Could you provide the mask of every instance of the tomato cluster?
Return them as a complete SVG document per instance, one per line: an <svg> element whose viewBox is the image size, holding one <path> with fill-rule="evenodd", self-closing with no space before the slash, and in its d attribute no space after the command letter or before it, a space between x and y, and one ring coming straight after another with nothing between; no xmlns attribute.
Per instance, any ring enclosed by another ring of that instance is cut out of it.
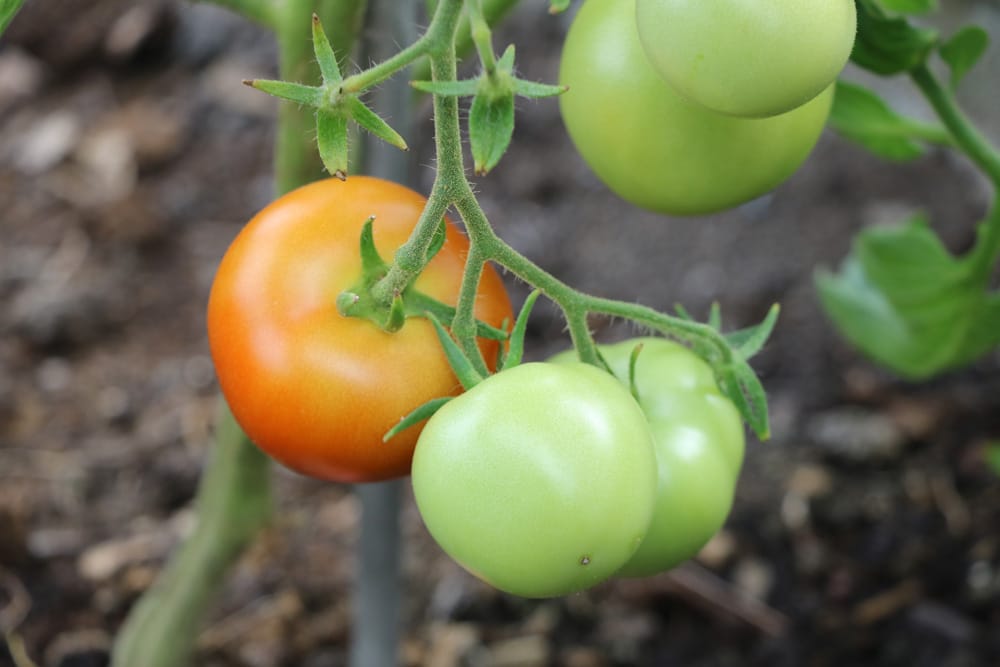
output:
<svg viewBox="0 0 1000 667"><path fill-rule="evenodd" d="M495 374L445 406L428 423L418 441L412 471L415 498L428 529L445 551L471 572L500 589L527 597L550 597L587 588L613 575L643 576L663 571L696 554L727 518L743 456L744 440L741 419L734 406L719 392L710 368L686 348L662 339L649 338L607 346L601 350L618 379L597 368L576 362L569 352L544 363L531 363ZM632 373L628 370L635 345L643 345Z"/></svg>
<svg viewBox="0 0 1000 667"><path fill-rule="evenodd" d="M815 0L808 3L718 0L587 0L576 15L563 48L560 78L570 89L560 97L562 117L575 146L600 179L622 198L638 206L666 214L695 215L724 210L764 194L787 179L811 153L826 122L832 104L834 79L845 63L855 36L854 0Z"/></svg>

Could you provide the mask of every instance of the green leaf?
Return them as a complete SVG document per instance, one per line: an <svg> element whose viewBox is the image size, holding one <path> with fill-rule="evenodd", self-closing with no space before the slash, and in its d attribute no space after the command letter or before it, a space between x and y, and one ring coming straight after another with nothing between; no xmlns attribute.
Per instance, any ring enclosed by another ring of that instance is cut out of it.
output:
<svg viewBox="0 0 1000 667"><path fill-rule="evenodd" d="M869 229L857 236L852 252L837 274L818 272L816 281L824 308L842 334L869 357L906 378L922 379L968 364L1000 344L1000 294L988 292L985 278L978 276L971 262L953 257L941 243L924 219L918 217L902 225Z"/></svg>
<svg viewBox="0 0 1000 667"><path fill-rule="evenodd" d="M444 96L462 97L463 96L472 96L476 94L479 88L479 79L468 79L459 81L444 81L440 82L432 81L411 81L410 85L414 88L422 92Z"/></svg>
<svg viewBox="0 0 1000 667"><path fill-rule="evenodd" d="M408 146L402 137L381 118L356 97L352 96L345 98L344 104L353 119L372 134L386 142L404 151L408 150Z"/></svg>
<svg viewBox="0 0 1000 667"><path fill-rule="evenodd" d="M314 13L312 17L312 31L314 51L324 83L328 85L335 85L342 82L342 78L335 54L322 27L319 16Z"/></svg>
<svg viewBox="0 0 1000 667"><path fill-rule="evenodd" d="M24 0L0 0L0 35L2 35L23 4Z"/></svg>
<svg viewBox="0 0 1000 667"><path fill-rule="evenodd" d="M957 88L961 80L976 64L989 46L989 36L987 32L978 26L969 26L961 30L940 47L939 51L942 58L951 68L950 84L953 89Z"/></svg>
<svg viewBox="0 0 1000 667"><path fill-rule="evenodd" d="M924 148L917 140L933 141L943 143L949 141L949 136L943 127L924 123L898 114L873 92L859 85L838 81L836 85L836 93L830 118L830 125L843 136L860 144L873 153L889 160L903 161L914 159L924 154Z"/></svg>
<svg viewBox="0 0 1000 667"><path fill-rule="evenodd" d="M528 295L519 313L509 339L509 346L507 354L503 357L503 362L498 368L505 369L514 367L520 364L523 358L524 342L528 321L531 312L541 292L536 289Z"/></svg>
<svg viewBox="0 0 1000 667"><path fill-rule="evenodd" d="M876 0L856 0L858 33L850 59L858 65L880 75L889 75L909 71L925 63L930 53L937 43L938 35L936 31L912 26L905 18L889 16ZM906 2L897 3L906 6L916 6L922 3Z"/></svg>
<svg viewBox="0 0 1000 667"><path fill-rule="evenodd" d="M482 381L483 377L477 372L471 360L467 357L436 316L428 311L425 316L433 325L451 368L461 384L467 391Z"/></svg>
<svg viewBox="0 0 1000 667"><path fill-rule="evenodd" d="M316 111L317 127L317 144L321 160L329 173L342 180L346 179L348 168L348 125L347 118L337 111L321 108Z"/></svg>
<svg viewBox="0 0 1000 667"><path fill-rule="evenodd" d="M756 355L762 348L772 333L780 312L779 304L774 304L763 321L756 325L729 333L725 335L726 340L742 359L747 360Z"/></svg>
<svg viewBox="0 0 1000 667"><path fill-rule="evenodd" d="M469 121L469 134L475 172L480 175L484 175L498 163L510 143L514 127L514 94L510 92L493 95L489 91L481 90L474 99L471 107Z"/></svg>
<svg viewBox="0 0 1000 667"><path fill-rule="evenodd" d="M257 80L243 80L244 85L249 86L273 96L300 104L313 107L320 107L323 103L323 89L319 87L308 86L296 83L274 80L255 79Z"/></svg>
<svg viewBox="0 0 1000 667"><path fill-rule="evenodd" d="M435 414L454 397L439 397L431 400L423 404L404 417L400 422L386 433L383 437L383 442L387 442L392 438L401 432L421 422L429 419Z"/></svg>
<svg viewBox="0 0 1000 667"><path fill-rule="evenodd" d="M496 64L498 70L509 74L513 74L513 69L516 51L515 46L511 43L505 50L501 57Z"/></svg>

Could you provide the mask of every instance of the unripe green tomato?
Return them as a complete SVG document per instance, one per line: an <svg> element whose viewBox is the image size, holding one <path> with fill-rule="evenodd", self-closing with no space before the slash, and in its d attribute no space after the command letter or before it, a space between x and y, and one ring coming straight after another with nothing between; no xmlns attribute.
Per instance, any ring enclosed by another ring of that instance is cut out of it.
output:
<svg viewBox="0 0 1000 667"><path fill-rule="evenodd" d="M624 576L645 576L669 569L694 556L723 525L731 509L736 483L743 460L745 440L741 417L732 402L719 391L710 367L686 347L661 338L639 338L599 348L602 355L623 385L628 385L630 356L638 343L644 345L636 361L635 382L640 404L653 432L658 472L658 486L652 522L646 537L638 550L618 574ZM557 363L571 361L575 354L571 351L556 356L551 361Z"/></svg>
<svg viewBox="0 0 1000 667"><path fill-rule="evenodd" d="M767 117L790 111L815 97L835 80L848 61L856 36L856 9L854 0L636 0L636 15L639 36L647 57L668 83L685 97L712 110L740 117Z"/></svg>
<svg viewBox="0 0 1000 667"><path fill-rule="evenodd" d="M642 411L627 390L612 375L588 365L573 363L566 365L529 363L496 373L444 406L428 421L418 440L412 468L413 493L426 526L442 548L463 567L500 590L526 597L549 597L567 594L593 586L615 573L631 558L649 529L656 490L656 464L651 434Z"/></svg>
<svg viewBox="0 0 1000 667"><path fill-rule="evenodd" d="M745 119L720 114L688 101L666 84L651 65L640 44L635 19L635 2L627 0L587 0L576 15L564 46L559 79L570 89L559 98L564 124L581 155L602 181L622 198L642 208L671 215L699 215L724 210L763 195L788 178L809 155L825 125L833 99L833 86L806 104L787 113L765 119Z"/></svg>

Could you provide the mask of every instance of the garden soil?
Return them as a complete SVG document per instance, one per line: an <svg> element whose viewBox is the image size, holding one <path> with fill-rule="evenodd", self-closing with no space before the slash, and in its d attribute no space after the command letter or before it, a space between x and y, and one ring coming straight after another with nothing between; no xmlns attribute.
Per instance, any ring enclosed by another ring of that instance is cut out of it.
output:
<svg viewBox="0 0 1000 667"><path fill-rule="evenodd" d="M732 517L695 562L645 580L615 580L563 599L532 601L502 595L462 571L428 538L404 481L401 662L415 666L829 666L988 667L1000 665L1000 481L986 455L1000 438L1000 356L923 383L904 382L869 362L838 337L818 307L815 271L838 267L858 230L924 213L954 252L969 247L990 195L983 181L963 159L937 149L909 164L887 164L828 132L805 167L774 194L733 211L701 219L666 218L635 209L612 195L578 158L560 121L557 101L520 101L512 148L494 172L475 181L483 206L502 237L563 280L593 293L669 310L679 303L701 318L718 301L727 328L748 327L779 302L783 310L775 334L754 363L769 393L774 437L764 444L751 437ZM272 198L271 153L276 103L239 82L274 75L274 46L263 30L212 6L153 1L32 0L0 43L0 631L0 665L7 667L21 650L41 667L106 666L110 641L131 607L193 525L192 501L210 446L219 400L205 335L205 303L217 262L241 225ZM194 664L207 667L333 667L347 664L360 508L352 488L303 478L276 467L275 518L238 562L203 627ZM554 81L568 17L549 17L542 1L525 1L496 39L517 44L520 72L528 79ZM991 137L998 141L996 46L991 65L973 75L965 101ZM528 356L541 359L569 345L563 323L554 308L542 306L528 326ZM417 100L418 127L411 134L414 184L425 192L433 179L429 104ZM875 82L903 111L926 113L906 83ZM998 19L995 5L956 2L946 21ZM634 333L620 321L592 321L600 340L616 340ZM513 300L521 302L528 290L509 280Z"/></svg>

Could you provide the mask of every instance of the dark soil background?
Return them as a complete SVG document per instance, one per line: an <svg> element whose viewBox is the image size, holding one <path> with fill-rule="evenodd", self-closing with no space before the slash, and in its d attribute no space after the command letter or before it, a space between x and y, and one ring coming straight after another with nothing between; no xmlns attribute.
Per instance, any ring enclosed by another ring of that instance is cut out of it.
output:
<svg viewBox="0 0 1000 667"><path fill-rule="evenodd" d="M940 151L905 166L882 163L832 134L825 137L806 166L772 196L710 219L669 219L636 210L609 194L574 153L552 101L521 102L513 147L495 172L477 183L484 205L502 236L555 274L587 291L670 310L677 301L702 317L715 299L733 329L759 320L776 301L783 315L771 343L755 362L770 395L775 437L766 445L751 440L732 520L694 563L649 580L612 582L563 600L527 601L499 594L461 571L430 541L409 499L404 514L404 663L434 666L843 666L976 667L1000 665L1000 480L984 461L988 445L1000 439L1000 358L996 353L972 367L923 384L903 383L860 357L828 327L811 284L815 268L837 266L857 230L926 210L951 248L964 249L990 200L984 183L964 160ZM0 44L0 630L42 667L104 666L115 629L194 521L190 505L209 444L218 398L204 330L204 308L215 265L240 226L271 198L270 163L275 103L239 84L245 78L273 76L274 46L265 32L215 7L170 1L32 0ZM344 666L352 626L351 598L359 508L351 489L276 471L279 508L274 522L240 561L198 641L197 666ZM497 38L515 42L525 77L553 81L568 17L549 18L541 1L526 0ZM970 80L964 101L992 139L1000 139L1000 58L996 49ZM528 354L541 359L569 343L556 312L540 307L531 326ZM949 0L945 25L981 20L1000 33L997 5ZM416 180L425 192L433 176L426 104L414 135ZM927 114L905 81L877 83L901 110ZM620 323L593 322L605 341L630 334ZM0 641L0 666L15 663ZM516 302L526 295L522 285L510 285Z"/></svg>

